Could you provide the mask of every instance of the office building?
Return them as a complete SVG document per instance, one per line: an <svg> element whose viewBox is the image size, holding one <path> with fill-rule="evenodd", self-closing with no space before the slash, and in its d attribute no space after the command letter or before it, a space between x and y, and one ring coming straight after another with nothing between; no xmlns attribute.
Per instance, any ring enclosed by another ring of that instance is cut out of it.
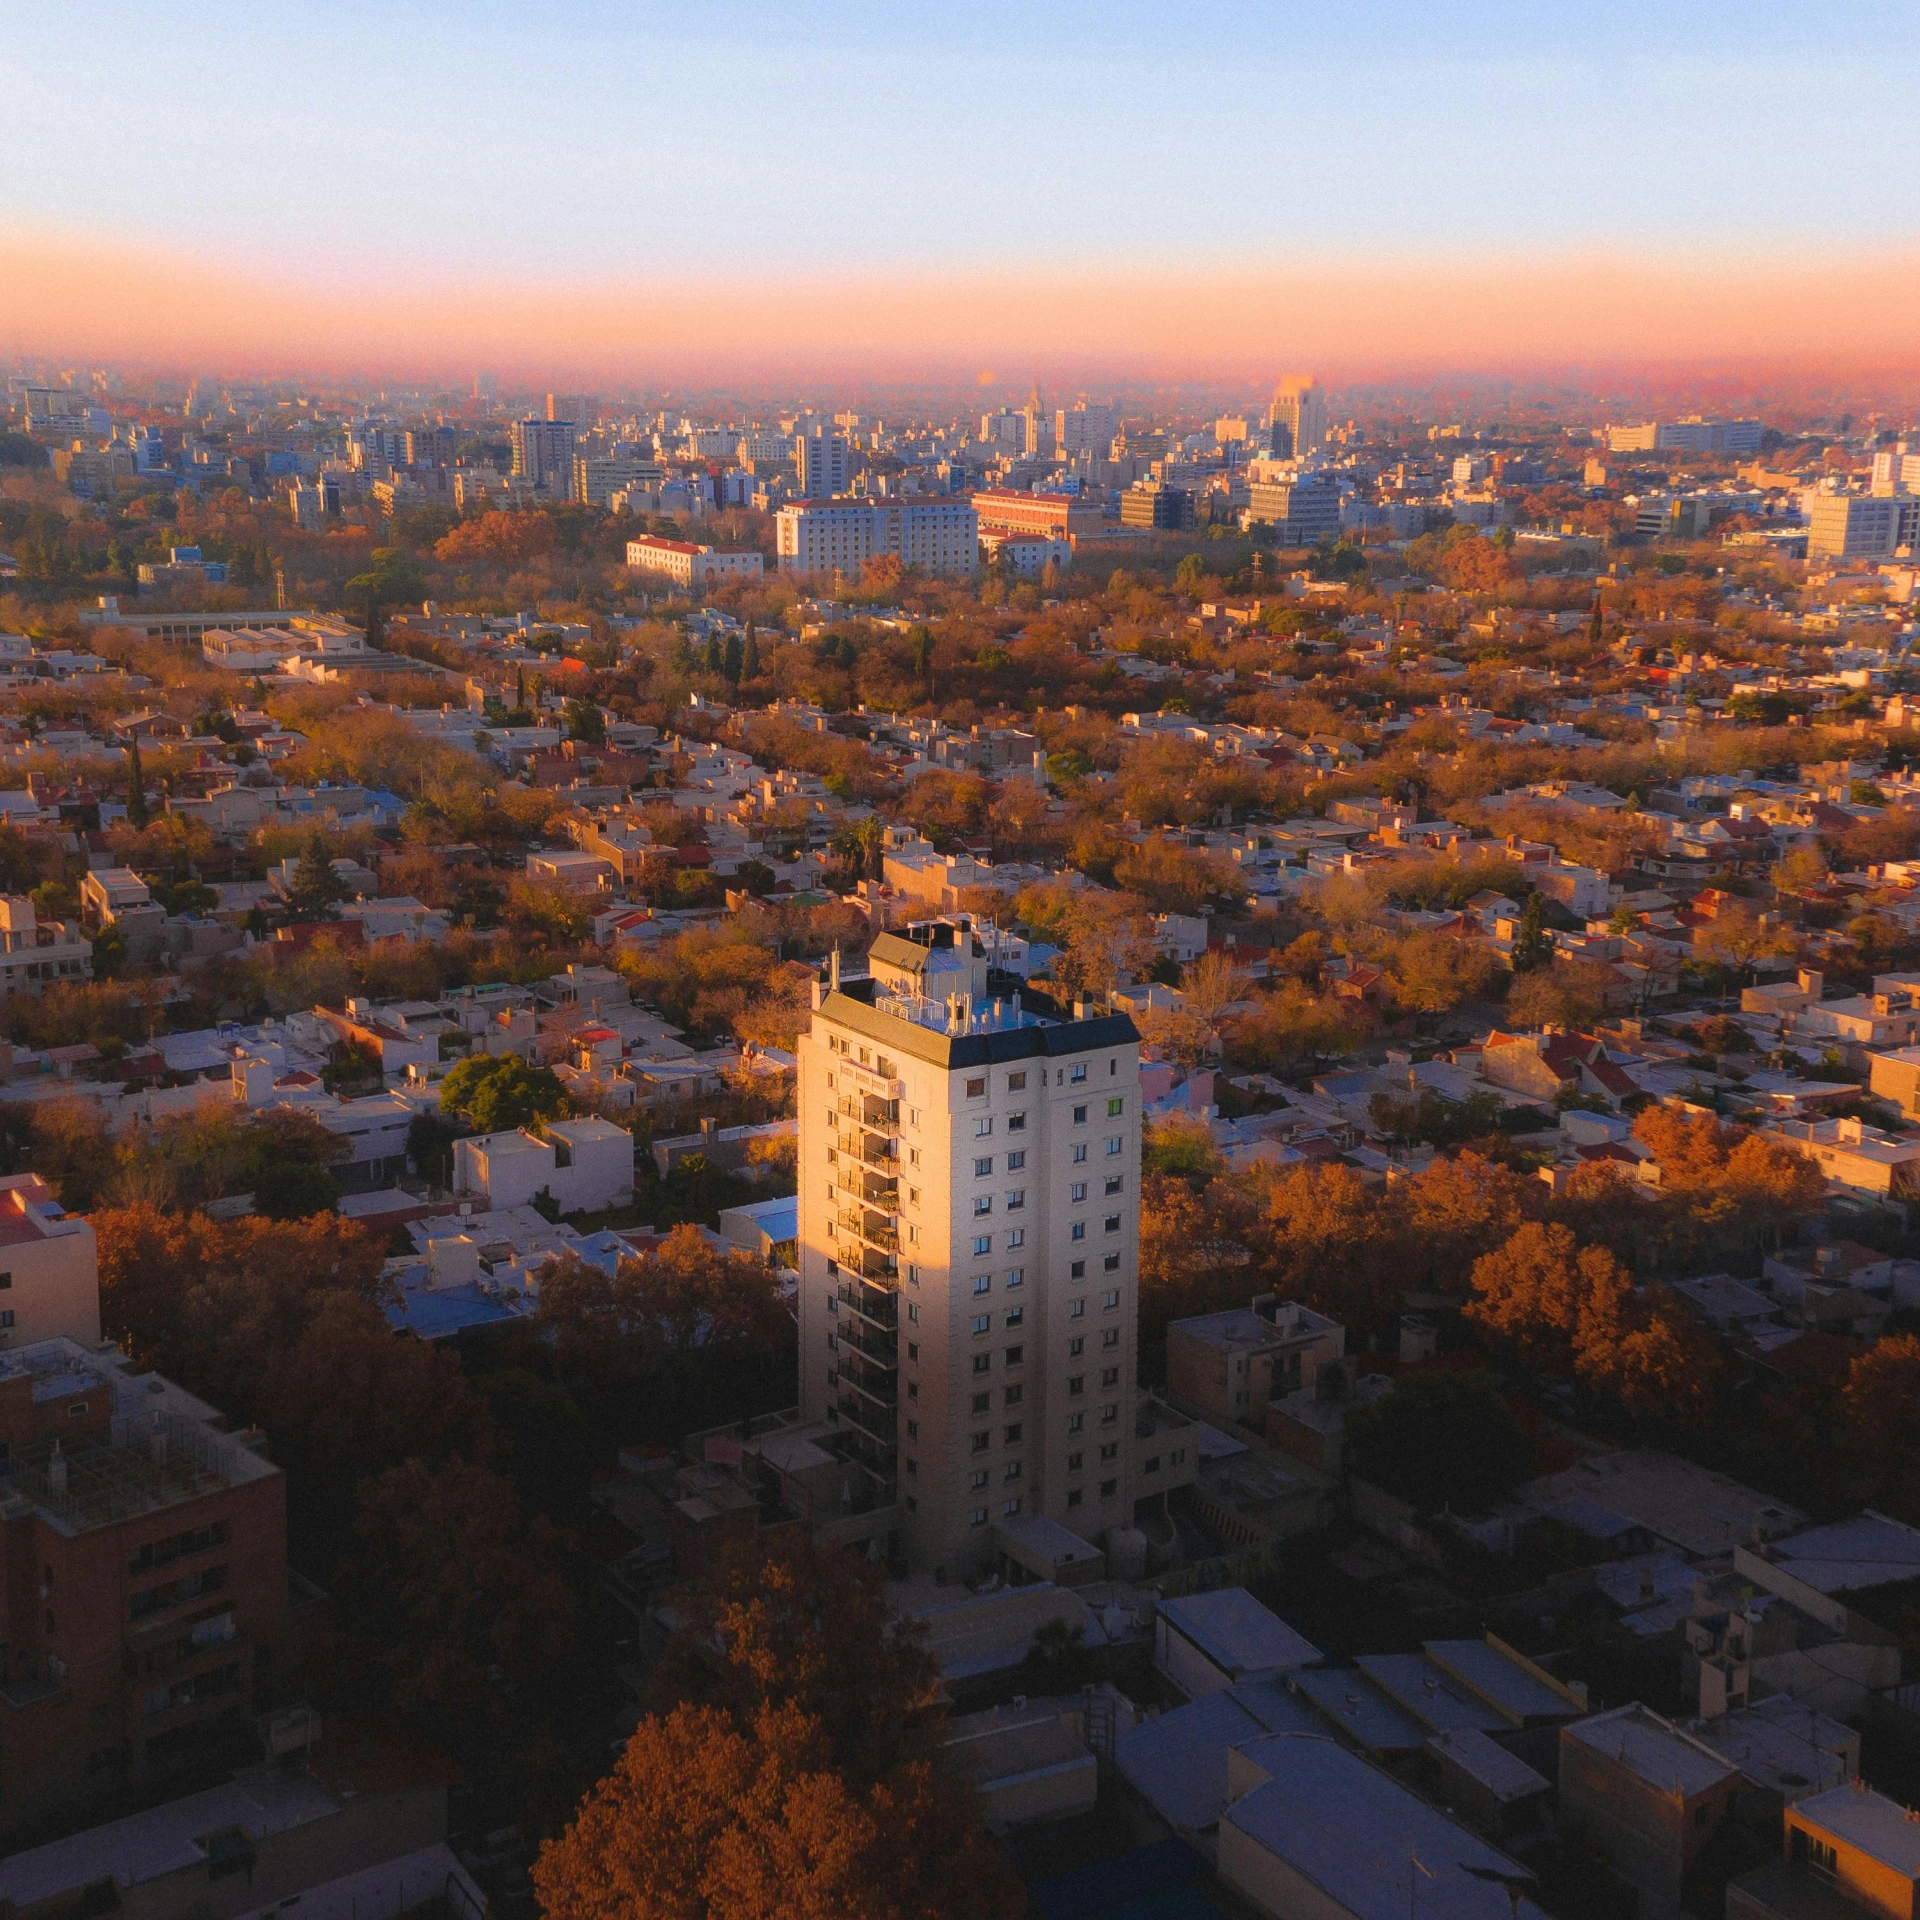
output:
<svg viewBox="0 0 1920 1920"><path fill-rule="evenodd" d="M1023 492L1015 489L985 489L971 495L981 535L1040 536L1067 541L1071 545L1101 530L1105 517L1099 504L1075 494Z"/></svg>
<svg viewBox="0 0 1920 1920"><path fill-rule="evenodd" d="M663 576L693 592L722 579L757 580L763 576L764 558L758 551L717 551L709 546L655 537L644 537L627 542L626 563L630 570Z"/></svg>
<svg viewBox="0 0 1920 1920"><path fill-rule="evenodd" d="M1195 523L1194 497L1190 490L1144 479L1121 494L1121 524L1125 527L1143 531L1171 531L1191 528Z"/></svg>
<svg viewBox="0 0 1920 1920"><path fill-rule="evenodd" d="M407 466L451 467L456 459L457 437L455 429L447 424L408 429L404 437L404 459Z"/></svg>
<svg viewBox="0 0 1920 1920"><path fill-rule="evenodd" d="M553 494L570 494L574 475L576 427L570 420L545 421L530 417L512 422L513 475Z"/></svg>
<svg viewBox="0 0 1920 1920"><path fill-rule="evenodd" d="M1340 528L1338 487L1331 476L1314 474L1289 479L1253 481L1249 488L1246 522L1270 527L1279 546L1307 546L1338 536Z"/></svg>
<svg viewBox="0 0 1920 1920"><path fill-rule="evenodd" d="M549 392L545 397L545 418L550 423L571 423L580 431L585 431L593 425L597 417L597 403L592 397L582 394L558 394Z"/></svg>
<svg viewBox="0 0 1920 1920"><path fill-rule="evenodd" d="M1026 435L1025 418L1022 413L1009 409L1003 409L981 416L979 438L983 444L1011 452L1023 449Z"/></svg>
<svg viewBox="0 0 1920 1920"><path fill-rule="evenodd" d="M841 980L836 959L798 1048L801 1413L834 1428L874 1502L898 1504L898 1548L909 1565L957 1581L976 1577L1036 1531L1066 1552L1132 1521L1138 1252L1139 1036L1128 1016L1054 1007L994 968L995 933L961 917L879 936L865 978Z"/></svg>
<svg viewBox="0 0 1920 1920"><path fill-rule="evenodd" d="M606 458L576 454L573 464L573 498L580 504L598 507L610 507L616 494L632 489L656 488L664 478L664 470L657 462L633 458Z"/></svg>
<svg viewBox="0 0 1920 1920"><path fill-rule="evenodd" d="M1920 495L1920 441L1903 439L1875 453L1870 491L1878 498L1904 493Z"/></svg>
<svg viewBox="0 0 1920 1920"><path fill-rule="evenodd" d="M1654 421L1608 426L1605 431L1608 450L1613 453L1652 452L1689 452L1740 455L1757 453L1762 450L1763 428L1758 420L1709 419L1696 415L1673 421Z"/></svg>
<svg viewBox="0 0 1920 1920"><path fill-rule="evenodd" d="M1275 392L1268 416L1269 452L1280 457L1304 457L1318 451L1326 441L1326 394L1311 378L1293 377L1282 381Z"/></svg>
<svg viewBox="0 0 1920 1920"><path fill-rule="evenodd" d="M845 435L817 421L794 441L798 493L802 498L825 500L846 494L849 483L849 444Z"/></svg>
<svg viewBox="0 0 1920 1920"><path fill-rule="evenodd" d="M1057 411L1054 420L1054 450L1060 458L1070 460L1077 457L1106 458L1117 432L1117 413L1112 405L1092 404L1082 400L1072 408Z"/></svg>
<svg viewBox="0 0 1920 1920"><path fill-rule="evenodd" d="M1813 493L1803 499L1808 525L1808 559L1891 559L1920 540L1920 497L1896 494L1880 495Z"/></svg>
<svg viewBox="0 0 1920 1920"><path fill-rule="evenodd" d="M781 508L776 519L777 556L782 571L804 573L837 572L857 574L868 559L896 554L906 566L931 574L969 576L977 566L978 520L970 500L935 495L925 498L869 499L852 497L791 503Z"/></svg>
<svg viewBox="0 0 1920 1920"><path fill-rule="evenodd" d="M0 1807L11 1815L56 1805L87 1781L152 1775L204 1739L215 1721L250 1716L259 1691L294 1683L297 1661L290 1640L284 1480L253 1434L224 1433L219 1412L154 1373L135 1376L125 1355L57 1337L0 1353L0 1437L11 1465L1 1509L8 1565L23 1575L0 1589L0 1630L8 1666L0 1722Z"/></svg>

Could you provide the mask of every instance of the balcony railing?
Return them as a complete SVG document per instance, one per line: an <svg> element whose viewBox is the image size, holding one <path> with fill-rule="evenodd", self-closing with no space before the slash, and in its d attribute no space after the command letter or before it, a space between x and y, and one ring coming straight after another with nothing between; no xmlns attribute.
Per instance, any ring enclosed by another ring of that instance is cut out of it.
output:
<svg viewBox="0 0 1920 1920"><path fill-rule="evenodd" d="M875 1407L855 1393L843 1390L837 1403L841 1422L858 1430L887 1452L889 1469L895 1439L896 1421L892 1409ZM843 1379L841 1384L844 1390L848 1383Z"/></svg>
<svg viewBox="0 0 1920 1920"><path fill-rule="evenodd" d="M843 1348L838 1375L841 1388L853 1388L879 1408L887 1410L888 1418L898 1402L897 1383L889 1372L874 1368L858 1356L846 1353Z"/></svg>
<svg viewBox="0 0 1920 1920"><path fill-rule="evenodd" d="M851 1348L869 1359L891 1367L897 1365L897 1336L891 1333L883 1334L869 1331L863 1322L855 1322L839 1330L838 1337L842 1348Z"/></svg>
<svg viewBox="0 0 1920 1920"><path fill-rule="evenodd" d="M898 1321L898 1298L891 1290L861 1284L857 1278L850 1277L835 1290L841 1305L860 1318L890 1335L896 1330Z"/></svg>

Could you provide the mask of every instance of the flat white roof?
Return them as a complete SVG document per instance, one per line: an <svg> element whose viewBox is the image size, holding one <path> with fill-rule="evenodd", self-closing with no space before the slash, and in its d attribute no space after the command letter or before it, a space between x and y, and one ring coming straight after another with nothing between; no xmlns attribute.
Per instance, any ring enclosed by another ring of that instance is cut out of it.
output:
<svg viewBox="0 0 1920 1920"><path fill-rule="evenodd" d="M1661 1792L1677 1791L1688 1797L1711 1790L1738 1770L1639 1703L1634 1703L1564 1727L1561 1734L1615 1761Z"/></svg>
<svg viewBox="0 0 1920 1920"><path fill-rule="evenodd" d="M1224 1671L1237 1677L1306 1667L1320 1660L1320 1651L1243 1588L1235 1587L1163 1601L1161 1609L1170 1629L1178 1632Z"/></svg>
<svg viewBox="0 0 1920 1920"><path fill-rule="evenodd" d="M1909 1879L1920 1879L1920 1824L1905 1807L1875 1791L1854 1783L1805 1799L1794 1808L1795 1813Z"/></svg>

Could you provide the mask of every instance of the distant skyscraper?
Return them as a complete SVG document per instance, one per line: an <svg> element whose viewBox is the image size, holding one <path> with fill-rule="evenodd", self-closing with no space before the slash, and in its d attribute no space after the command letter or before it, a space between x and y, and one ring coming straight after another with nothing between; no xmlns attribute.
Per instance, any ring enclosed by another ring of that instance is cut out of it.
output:
<svg viewBox="0 0 1920 1920"><path fill-rule="evenodd" d="M1070 459L1077 455L1106 456L1117 431L1116 411L1112 405L1091 404L1083 400L1070 409L1059 409L1054 418L1054 448L1061 458Z"/></svg>
<svg viewBox="0 0 1920 1920"><path fill-rule="evenodd" d="M576 429L572 421L545 421L530 417L512 423L513 473L536 486L544 485L552 492L565 495L572 490Z"/></svg>
<svg viewBox="0 0 1920 1920"><path fill-rule="evenodd" d="M1292 377L1282 382L1276 390L1268 418L1273 455L1302 457L1318 450L1326 440L1326 395L1310 377Z"/></svg>
<svg viewBox="0 0 1920 1920"><path fill-rule="evenodd" d="M1022 452L1028 457L1042 457L1052 452L1052 422L1048 416L1036 381L1032 388L1023 416L1024 428Z"/></svg>
<svg viewBox="0 0 1920 1920"><path fill-rule="evenodd" d="M847 493L849 481L849 443L844 433L835 431L823 422L814 421L795 440L797 489L801 497L811 499L829 499Z"/></svg>
<svg viewBox="0 0 1920 1920"><path fill-rule="evenodd" d="M558 394L550 392L546 397L546 419L550 422L569 422L580 432L592 427L598 404L589 396L577 394Z"/></svg>

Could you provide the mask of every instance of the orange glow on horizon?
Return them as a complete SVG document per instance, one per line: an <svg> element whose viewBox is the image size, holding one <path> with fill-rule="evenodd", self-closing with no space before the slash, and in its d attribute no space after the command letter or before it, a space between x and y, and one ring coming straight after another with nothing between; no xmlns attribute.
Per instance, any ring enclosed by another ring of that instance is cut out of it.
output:
<svg viewBox="0 0 1920 1920"><path fill-rule="evenodd" d="M975 383L993 365L1128 378L1263 378L1279 365L1312 364L1323 377L1353 379L1432 371L1528 371L1595 365L1794 363L1828 372L1920 365L1911 315L1920 309L1920 251L1751 259L1735 255L1323 261L1276 266L1222 263L1078 270L1060 267L884 274L554 284L505 291L473 281L387 280L363 286L272 279L208 260L32 234L0 237L9 265L0 287L0 339L13 351L269 370L463 375L478 366L624 381L812 374Z"/></svg>

